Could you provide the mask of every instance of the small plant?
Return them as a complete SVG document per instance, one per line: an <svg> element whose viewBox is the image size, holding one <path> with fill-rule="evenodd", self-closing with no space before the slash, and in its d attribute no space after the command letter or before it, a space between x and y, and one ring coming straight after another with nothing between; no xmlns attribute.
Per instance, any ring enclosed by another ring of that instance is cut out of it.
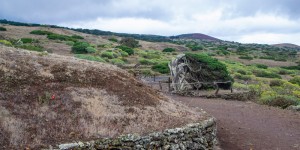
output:
<svg viewBox="0 0 300 150"><path fill-rule="evenodd" d="M129 37L125 37L127 38L121 38L123 39L119 42L124 46L132 48L136 48L139 47L139 41L135 40L136 39ZM132 55L130 53L127 54Z"/></svg>
<svg viewBox="0 0 300 150"><path fill-rule="evenodd" d="M97 50L93 47L90 46L86 48L86 51L89 53L96 53Z"/></svg>
<svg viewBox="0 0 300 150"><path fill-rule="evenodd" d="M72 46L76 43L72 41L68 41L67 40L66 45Z"/></svg>
<svg viewBox="0 0 300 150"><path fill-rule="evenodd" d="M0 27L0 31L7 31L7 29L3 27Z"/></svg>
<svg viewBox="0 0 300 150"><path fill-rule="evenodd" d="M291 83L296 84L300 86L300 76L297 76L295 77L288 81Z"/></svg>
<svg viewBox="0 0 300 150"><path fill-rule="evenodd" d="M76 54L75 57L81 59L83 59L91 61L102 62L107 62L105 60L100 57L96 56L87 55L81 54Z"/></svg>
<svg viewBox="0 0 300 150"><path fill-rule="evenodd" d="M117 39L113 37L108 39L108 40L112 42L118 42L118 39Z"/></svg>
<svg viewBox="0 0 300 150"><path fill-rule="evenodd" d="M77 35L72 35L71 38L76 39L85 39L81 36Z"/></svg>
<svg viewBox="0 0 300 150"><path fill-rule="evenodd" d="M44 92L43 94L39 95L38 96L38 102L41 104L49 104L49 102L51 99L51 94L48 92Z"/></svg>
<svg viewBox="0 0 300 150"><path fill-rule="evenodd" d="M162 52L174 52L176 50L173 48L165 48L165 50L164 48Z"/></svg>
<svg viewBox="0 0 300 150"><path fill-rule="evenodd" d="M160 63L153 66L152 67L151 69L154 71L158 72L162 74L166 74L170 72L169 70L168 63L166 62L162 62L164 63Z"/></svg>
<svg viewBox="0 0 300 150"><path fill-rule="evenodd" d="M79 54L81 54L88 53L87 48L88 47L90 46L89 43L85 42L76 42L72 47L72 53Z"/></svg>
<svg viewBox="0 0 300 150"><path fill-rule="evenodd" d="M121 49L121 50L126 52L127 53L129 54L127 55L133 55L134 54L134 50L131 48L126 46L120 45L122 46L120 46L115 47Z"/></svg>
<svg viewBox="0 0 300 150"><path fill-rule="evenodd" d="M111 59L115 58L113 52L106 51L102 53L101 56L101 57L105 57L106 58Z"/></svg>
<svg viewBox="0 0 300 150"><path fill-rule="evenodd" d="M271 80L269 85L271 86L269 87L278 86L282 86L284 83L284 81L277 79L273 80Z"/></svg>
<svg viewBox="0 0 300 150"><path fill-rule="evenodd" d="M240 56L239 59L254 60L253 59L253 57L249 56Z"/></svg>
<svg viewBox="0 0 300 150"><path fill-rule="evenodd" d="M276 78L280 79L283 78L279 75L275 73L262 70L255 70L252 72L256 75L255 76L259 77L270 78Z"/></svg>
<svg viewBox="0 0 300 150"><path fill-rule="evenodd" d="M123 60L116 58L112 59L111 58L110 62L115 65L120 66L124 65L125 63Z"/></svg>
<svg viewBox="0 0 300 150"><path fill-rule="evenodd" d="M20 48L30 50L32 51L43 52L43 47L38 45L24 44L17 47L19 47Z"/></svg>
<svg viewBox="0 0 300 150"><path fill-rule="evenodd" d="M262 69L267 69L269 67L263 64L255 64L256 67Z"/></svg>
<svg viewBox="0 0 300 150"><path fill-rule="evenodd" d="M4 40L0 40L0 44L3 44L7 46L12 46L12 43L10 41Z"/></svg>
<svg viewBox="0 0 300 150"><path fill-rule="evenodd" d="M29 43L37 43L40 42L36 39L28 38L21 38L21 40L24 44Z"/></svg>
<svg viewBox="0 0 300 150"><path fill-rule="evenodd" d="M52 32L40 30L34 30L30 32L30 34L41 35L47 35L54 34Z"/></svg>

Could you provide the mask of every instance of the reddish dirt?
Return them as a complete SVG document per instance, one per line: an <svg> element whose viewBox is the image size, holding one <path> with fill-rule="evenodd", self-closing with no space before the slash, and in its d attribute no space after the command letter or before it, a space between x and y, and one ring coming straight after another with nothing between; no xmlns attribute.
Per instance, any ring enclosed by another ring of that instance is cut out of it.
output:
<svg viewBox="0 0 300 150"><path fill-rule="evenodd" d="M182 102L191 107L200 107L216 118L217 118L218 132L218 136L220 143L220 147L225 150L270 150L300 150L300 112L294 112L273 107L264 106L251 102L229 101L217 99L209 99L174 96L170 96L174 99Z"/></svg>

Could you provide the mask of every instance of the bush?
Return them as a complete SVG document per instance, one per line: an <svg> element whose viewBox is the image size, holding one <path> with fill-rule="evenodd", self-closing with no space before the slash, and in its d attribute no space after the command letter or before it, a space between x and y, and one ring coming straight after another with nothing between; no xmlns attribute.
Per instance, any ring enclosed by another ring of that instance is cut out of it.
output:
<svg viewBox="0 0 300 150"><path fill-rule="evenodd" d="M76 43L72 41L68 41L67 40L66 45L72 46Z"/></svg>
<svg viewBox="0 0 300 150"><path fill-rule="evenodd" d="M167 48L163 49L163 52L174 52L176 50L173 48Z"/></svg>
<svg viewBox="0 0 300 150"><path fill-rule="evenodd" d="M23 44L25 45L17 46L20 48L30 50L32 51L43 52L43 47L39 46L31 45L27 44Z"/></svg>
<svg viewBox="0 0 300 150"><path fill-rule="evenodd" d="M284 81L277 79L273 80L271 80L269 84L271 87L276 86L282 86L284 83Z"/></svg>
<svg viewBox="0 0 300 150"><path fill-rule="evenodd" d="M28 38L21 38L21 40L24 44L29 43L37 43L40 42L36 39Z"/></svg>
<svg viewBox="0 0 300 150"><path fill-rule="evenodd" d="M255 64L255 65L257 68L266 69L269 67L263 64Z"/></svg>
<svg viewBox="0 0 300 150"><path fill-rule="evenodd" d="M128 57L129 56L127 52L121 50L120 53L122 57Z"/></svg>
<svg viewBox="0 0 300 150"><path fill-rule="evenodd" d="M271 78L276 78L281 79L281 76L275 73L271 72L269 72L261 70L256 70L252 73L256 74L254 75L258 77Z"/></svg>
<svg viewBox="0 0 300 150"><path fill-rule="evenodd" d="M118 40L117 39L112 37L112 38L107 39L112 42L118 42Z"/></svg>
<svg viewBox="0 0 300 150"><path fill-rule="evenodd" d="M105 57L109 59L113 59L114 57L113 52L106 51L102 53L101 56L101 57Z"/></svg>
<svg viewBox="0 0 300 150"><path fill-rule="evenodd" d="M119 42L124 46L126 46L131 48L135 48L139 47L139 42L135 40L136 39L129 37L125 37L127 38L121 38L123 39ZM130 55L132 54L127 53Z"/></svg>
<svg viewBox="0 0 300 150"><path fill-rule="evenodd" d="M46 37L49 39L54 40L69 41L73 41L73 42L77 41L77 40L71 37L66 35L55 34L51 34Z"/></svg>
<svg viewBox="0 0 300 150"><path fill-rule="evenodd" d="M79 54L81 54L88 53L87 48L88 47L90 46L89 43L83 42L76 42L72 47L72 53Z"/></svg>
<svg viewBox="0 0 300 150"><path fill-rule="evenodd" d="M94 48L90 46L86 48L86 51L89 53L96 53L97 50Z"/></svg>
<svg viewBox="0 0 300 150"><path fill-rule="evenodd" d="M111 58L110 62L115 65L120 66L124 65L125 63L123 60L116 58L112 59Z"/></svg>
<svg viewBox="0 0 300 150"><path fill-rule="evenodd" d="M7 31L7 29L3 27L0 27L0 31Z"/></svg>
<svg viewBox="0 0 300 150"><path fill-rule="evenodd" d="M297 76L295 77L288 81L291 83L296 84L300 86L300 76Z"/></svg>
<svg viewBox="0 0 300 150"><path fill-rule="evenodd" d="M41 35L47 35L54 34L52 32L40 30L34 30L30 32L30 34Z"/></svg>
<svg viewBox="0 0 300 150"><path fill-rule="evenodd" d="M118 48L122 50L123 51L127 52L129 56L130 55L133 55L134 54L134 50L132 48L125 46L122 45L120 46L115 47Z"/></svg>
<svg viewBox="0 0 300 150"><path fill-rule="evenodd" d="M287 95L276 95L272 96L267 96L263 97L260 99L262 103L270 106L280 107L283 108L283 109L288 107L289 106L293 105L297 105L299 104L298 99L298 98L293 96Z"/></svg>
<svg viewBox="0 0 300 150"><path fill-rule="evenodd" d="M0 40L0 44L3 44L7 46L12 46L12 43L10 41L4 40Z"/></svg>
<svg viewBox="0 0 300 150"><path fill-rule="evenodd" d="M85 39L81 36L77 35L72 35L71 38L76 39Z"/></svg>
<svg viewBox="0 0 300 150"><path fill-rule="evenodd" d="M249 75L243 75L238 73L233 76L237 79L238 79L242 80L247 81L251 80L253 78Z"/></svg>
<svg viewBox="0 0 300 150"><path fill-rule="evenodd" d="M166 62L162 62L164 63L160 63L153 66L152 67L151 69L154 71L158 72L162 74L166 74L170 72L168 65L168 63Z"/></svg>
<svg viewBox="0 0 300 150"><path fill-rule="evenodd" d="M139 62L140 64L145 65L151 65L158 64L156 62L150 59L140 59Z"/></svg>
<svg viewBox="0 0 300 150"><path fill-rule="evenodd" d="M76 54L75 56L76 58L88 60L92 61L103 62L107 62L105 60L100 57L96 56L87 55L81 54Z"/></svg>
<svg viewBox="0 0 300 150"><path fill-rule="evenodd" d="M282 67L282 68L290 70L300 70L300 65L296 66L292 66Z"/></svg>
<svg viewBox="0 0 300 150"><path fill-rule="evenodd" d="M244 70L241 69L237 70L237 73L240 73L242 75L246 75L248 73Z"/></svg>
<svg viewBox="0 0 300 150"><path fill-rule="evenodd" d="M240 56L239 59L254 60L253 59L253 57L249 56Z"/></svg>

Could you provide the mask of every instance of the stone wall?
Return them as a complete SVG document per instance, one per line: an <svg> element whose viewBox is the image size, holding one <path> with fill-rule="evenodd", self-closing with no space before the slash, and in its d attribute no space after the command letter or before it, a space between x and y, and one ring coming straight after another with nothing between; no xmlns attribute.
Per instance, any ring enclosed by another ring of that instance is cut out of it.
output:
<svg viewBox="0 0 300 150"><path fill-rule="evenodd" d="M192 150L202 150L213 149L217 142L216 133L216 123L214 117L206 120L199 123L189 124L181 128L167 129L162 132L157 132L151 133L145 136L141 136L133 134L124 135L116 138L107 138L99 139L94 141L86 142L79 142L75 143L63 144L59 145L59 149L105 149L128 150L132 149L137 150L151 149L164 150L187 150L185 149Z"/></svg>

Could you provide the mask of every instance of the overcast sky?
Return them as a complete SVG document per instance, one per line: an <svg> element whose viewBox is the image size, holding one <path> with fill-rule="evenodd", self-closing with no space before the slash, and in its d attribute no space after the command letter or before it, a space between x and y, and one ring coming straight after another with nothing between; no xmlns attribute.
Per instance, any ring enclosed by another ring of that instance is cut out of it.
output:
<svg viewBox="0 0 300 150"><path fill-rule="evenodd" d="M116 32L145 34L169 35L174 35L186 33L201 33L213 36L220 39L245 43L264 43L268 44L283 43L292 43L300 45L300 0L0 0L0 18L16 21L58 25L70 27L81 28L97 29Z"/></svg>

